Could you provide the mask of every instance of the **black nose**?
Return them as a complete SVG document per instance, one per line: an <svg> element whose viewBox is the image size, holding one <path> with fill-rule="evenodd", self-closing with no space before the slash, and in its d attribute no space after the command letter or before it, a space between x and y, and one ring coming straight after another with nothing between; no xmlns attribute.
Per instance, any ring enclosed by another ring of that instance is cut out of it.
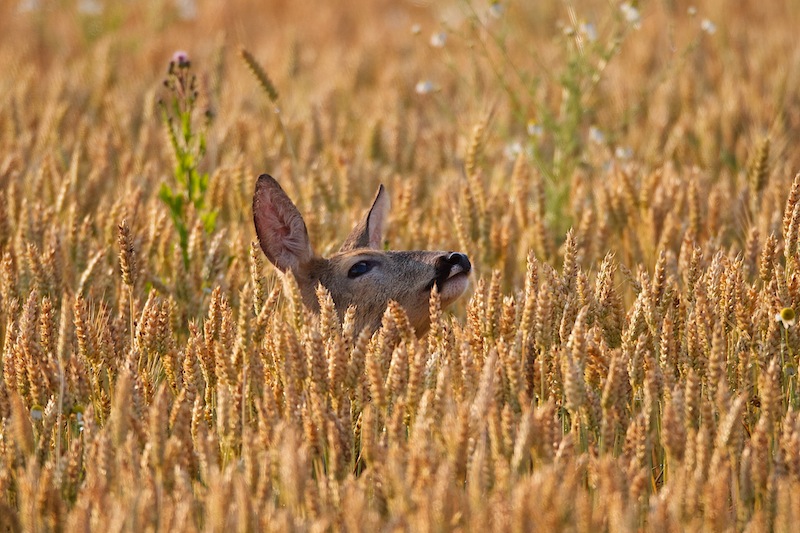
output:
<svg viewBox="0 0 800 533"><path fill-rule="evenodd" d="M450 252L444 258L447 263L453 266L460 266L464 272L469 272L471 269L471 264L467 256L464 254L456 252Z"/></svg>

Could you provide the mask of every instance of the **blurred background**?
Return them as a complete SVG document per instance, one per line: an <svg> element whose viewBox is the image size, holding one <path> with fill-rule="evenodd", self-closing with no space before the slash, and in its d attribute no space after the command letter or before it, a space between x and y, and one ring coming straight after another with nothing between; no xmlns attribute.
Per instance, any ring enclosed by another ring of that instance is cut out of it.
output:
<svg viewBox="0 0 800 533"><path fill-rule="evenodd" d="M239 171L241 194L221 207L221 220L247 222L251 178L263 171L293 176L290 191L302 207L319 201L319 183L327 184L319 219L309 223L329 250L340 237L335 221L349 200L364 205L382 180L411 208L398 218L415 228L390 235L395 246L471 245L422 222L427 218L450 218L455 205L474 211L460 190L479 181L489 200L483 210L489 217L508 214L516 196L525 195L521 209L531 208L527 191L515 190L509 178L520 153L543 181L537 202L549 245L520 240L519 264L530 246L553 258L568 228L579 226L586 207L607 212L613 191L597 196L613 169L631 167L633 175L657 172L694 178L700 198L738 198L709 231L720 231L724 242L744 243L751 222L765 235L777 230L786 189L800 162L794 146L800 132L799 52L795 29L800 26L800 2L650 1L633 2L569 1L530 2L469 0L434 2L390 1L357 2L152 0L136 2L3 0L0 6L0 179L9 184L11 174L39 176L44 161L63 174L78 142L87 150L79 166L89 177L85 190L98 192L83 207L96 210L103 208L102 190L135 185L146 196L170 175L172 164L157 106L167 95L162 84L175 52L185 52L198 79L198 113L211 117L202 169L222 174L216 187L232 186L225 172ZM770 186L780 193L758 205L776 215L754 217L745 189L748 169L764 140L769 139ZM271 100L240 55L245 49L271 80L278 98ZM57 183L43 178L36 198L56 198ZM508 260L486 250L484 260L496 266ZM607 236L598 236L598 252L614 244ZM655 260L633 251L630 262ZM633 231L622 221L610 234ZM636 188L648 180L636 176Z"/></svg>

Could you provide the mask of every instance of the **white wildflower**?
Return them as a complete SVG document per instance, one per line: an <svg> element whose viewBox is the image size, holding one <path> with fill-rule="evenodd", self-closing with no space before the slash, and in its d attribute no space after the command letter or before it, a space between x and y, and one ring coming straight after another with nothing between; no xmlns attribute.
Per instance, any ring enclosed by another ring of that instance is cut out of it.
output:
<svg viewBox="0 0 800 533"><path fill-rule="evenodd" d="M445 46L447 40L447 36L445 32L437 32L439 33L434 33L431 37L430 41L430 45L436 48L441 48Z"/></svg>
<svg viewBox="0 0 800 533"><path fill-rule="evenodd" d="M633 151L630 147L626 147L618 146L615 150L615 158L622 160L626 160L631 159L633 155Z"/></svg>
<svg viewBox="0 0 800 533"><path fill-rule="evenodd" d="M529 120L527 124L527 132L529 136L533 136L537 137L543 135L543 127L534 120Z"/></svg>
<svg viewBox="0 0 800 533"><path fill-rule="evenodd" d="M775 320L781 322L783 325L787 330L790 326L794 326L796 322L796 315L794 309L790 307L782 308L781 311L775 315Z"/></svg>
<svg viewBox="0 0 800 533"><path fill-rule="evenodd" d="M496 18L500 18L503 14L505 10L504 6L501 2L497 0L492 0L489 10L490 15Z"/></svg>
<svg viewBox="0 0 800 533"><path fill-rule="evenodd" d="M716 31L716 25L710 20L706 18L702 20L700 26L703 31L712 36Z"/></svg>
<svg viewBox="0 0 800 533"><path fill-rule="evenodd" d="M516 159L518 155L524 151L523 145L519 141L515 141L508 144L504 147L504 155L507 159L512 161Z"/></svg>
<svg viewBox="0 0 800 533"><path fill-rule="evenodd" d="M595 26L591 23L582 23L579 27L579 31L584 35L589 42L595 42L597 39L597 31Z"/></svg>
<svg viewBox="0 0 800 533"><path fill-rule="evenodd" d="M595 126L591 126L589 129L589 139L593 142L597 144L603 144L605 141L605 136L601 130Z"/></svg>
<svg viewBox="0 0 800 533"><path fill-rule="evenodd" d="M427 94L433 92L435 88L433 83L429 80L422 80L417 83L415 87L415 93L422 95Z"/></svg>
<svg viewBox="0 0 800 533"><path fill-rule="evenodd" d="M633 6L630 2L625 2L621 4L620 9L627 22L635 29L639 29L641 26L641 16L639 11L637 7Z"/></svg>

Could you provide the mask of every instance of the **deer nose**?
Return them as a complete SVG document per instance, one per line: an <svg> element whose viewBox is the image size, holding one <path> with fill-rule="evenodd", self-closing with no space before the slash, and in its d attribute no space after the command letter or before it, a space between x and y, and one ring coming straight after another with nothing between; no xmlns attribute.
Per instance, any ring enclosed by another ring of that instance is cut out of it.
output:
<svg viewBox="0 0 800 533"><path fill-rule="evenodd" d="M464 272L469 272L471 269L471 264L468 257L464 254L456 252L450 252L444 258L445 262L452 266L460 266Z"/></svg>

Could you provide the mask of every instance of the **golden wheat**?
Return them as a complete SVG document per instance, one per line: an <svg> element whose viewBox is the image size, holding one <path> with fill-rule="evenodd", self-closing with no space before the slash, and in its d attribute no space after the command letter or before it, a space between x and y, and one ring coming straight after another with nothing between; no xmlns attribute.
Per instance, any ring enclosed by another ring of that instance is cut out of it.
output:
<svg viewBox="0 0 800 533"><path fill-rule="evenodd" d="M690 10L667 3L586 3L465 2L425 7L381 1L365 5L271 2L267 8L243 0L219 5L163 2L123 5L0 3L0 134L0 531L185 530L791 531L800 511L800 337L794 317L800 309L800 155L793 144L800 133L793 86L800 64L791 46L800 17L797 3L709 2ZM474 260L472 294L452 314L444 311L436 289L429 301L431 329L418 340L402 306L390 304L376 333L355 331L355 309L337 310L328 291L318 289L319 315L305 309L295 280L277 275L254 243L250 205L256 175L273 172L297 202L320 254L332 251L379 183L385 183L396 205L386 240L393 249L462 249ZM187 232L185 262L169 208L158 196L163 182L177 188L175 158L164 138L155 103L170 98L160 79L175 49L189 49L199 105L189 119L207 129L198 169L209 174L204 206L189 202L181 213Z"/></svg>

